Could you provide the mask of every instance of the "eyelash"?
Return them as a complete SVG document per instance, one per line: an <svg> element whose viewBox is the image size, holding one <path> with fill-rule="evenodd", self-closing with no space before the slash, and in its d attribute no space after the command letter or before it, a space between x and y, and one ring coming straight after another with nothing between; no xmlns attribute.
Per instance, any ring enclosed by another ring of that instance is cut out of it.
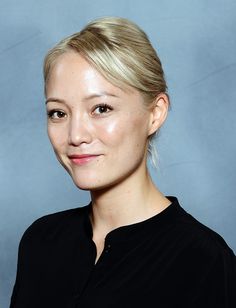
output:
<svg viewBox="0 0 236 308"><path fill-rule="evenodd" d="M47 113L48 117L48 118L53 119L54 114L56 114L57 112L57 116L60 112L61 116L62 114L64 118L65 114L63 111L61 111L56 109L52 109L54 110L51 110ZM59 118L55 118L55 119L59 119L63 117L57 117Z"/></svg>
<svg viewBox="0 0 236 308"><path fill-rule="evenodd" d="M99 104L94 107L93 112L94 114L95 112L95 110L99 108L105 108L107 111L109 109L109 111L102 112L98 114L100 114L100 115L104 113L108 113L110 111L114 109L109 105L104 103L105 104Z"/></svg>
<svg viewBox="0 0 236 308"><path fill-rule="evenodd" d="M104 114L102 113L107 113L112 110L114 109L109 105L105 103L101 104L96 105L93 109L93 112L91 113L98 115L98 116ZM56 120L62 118L66 116L66 114L62 111L55 109L53 109L47 112L48 118ZM98 113L94 112L99 108L103 108L107 110L106 111ZM58 117L53 117L55 116L56 113ZM59 115L60 113L60 116L58 116Z"/></svg>

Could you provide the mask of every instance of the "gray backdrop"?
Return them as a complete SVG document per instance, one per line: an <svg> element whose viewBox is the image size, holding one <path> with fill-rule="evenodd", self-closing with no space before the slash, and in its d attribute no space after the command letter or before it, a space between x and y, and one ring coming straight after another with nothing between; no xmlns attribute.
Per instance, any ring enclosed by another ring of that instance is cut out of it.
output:
<svg viewBox="0 0 236 308"><path fill-rule="evenodd" d="M57 1L49 0L42 1L24 0L19 1L0 0L0 7L0 70L1 112L0 131L0 308L7 308L15 277L18 244L23 232L31 222L42 215L64 209L85 205L89 200L89 194L75 188L70 178L58 164L47 140L42 77L42 62L46 51L60 39L79 30L91 19L102 16L111 15L126 17L138 23L148 34L159 54L165 70L172 104L168 119L161 132L157 144L159 155L159 170L150 169L154 180L164 194L177 196L183 207L202 222L221 234L232 249L236 252L235 220L236 216L235 201L236 193L235 189L236 173L235 161L236 155L236 101L236 1L232 0L167 0L140 1L120 0L102 0L98 1L78 0Z"/></svg>

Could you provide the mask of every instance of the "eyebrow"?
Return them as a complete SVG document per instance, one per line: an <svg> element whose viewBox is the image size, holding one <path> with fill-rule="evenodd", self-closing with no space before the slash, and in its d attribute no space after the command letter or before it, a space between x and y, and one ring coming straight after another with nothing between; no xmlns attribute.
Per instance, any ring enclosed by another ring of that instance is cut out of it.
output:
<svg viewBox="0 0 236 308"><path fill-rule="evenodd" d="M66 102L62 99L51 97L53 98L48 98L45 102L46 105L48 102L53 102L64 103Z"/></svg>
<svg viewBox="0 0 236 308"><path fill-rule="evenodd" d="M87 96L83 98L83 101L87 101L92 99L101 97L106 96L114 97L118 98L118 96L112 93L110 93L108 92L104 91L100 93L95 93ZM66 103L65 100L53 97L49 97L45 102L46 105L49 102L65 103L64 104Z"/></svg>

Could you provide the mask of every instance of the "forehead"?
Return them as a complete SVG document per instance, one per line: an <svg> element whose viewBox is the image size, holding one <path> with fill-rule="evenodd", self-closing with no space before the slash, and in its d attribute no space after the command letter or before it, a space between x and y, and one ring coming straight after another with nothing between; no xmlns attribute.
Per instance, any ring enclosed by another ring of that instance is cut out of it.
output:
<svg viewBox="0 0 236 308"><path fill-rule="evenodd" d="M129 86L119 87L113 84L94 68L94 66L78 53L70 51L59 56L55 61L51 69L49 77L47 82L46 89L46 96L56 95L54 94L61 95L73 96L79 94L88 96L94 93L110 93L110 94L118 97L129 96L141 96L139 91Z"/></svg>

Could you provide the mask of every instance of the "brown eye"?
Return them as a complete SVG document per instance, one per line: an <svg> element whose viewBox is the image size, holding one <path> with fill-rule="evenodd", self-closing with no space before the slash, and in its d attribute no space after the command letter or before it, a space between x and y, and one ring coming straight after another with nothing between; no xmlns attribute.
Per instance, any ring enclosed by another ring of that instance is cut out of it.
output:
<svg viewBox="0 0 236 308"><path fill-rule="evenodd" d="M95 108L93 112L94 114L98 114L98 115L100 114L107 113L112 110L112 107L106 104L99 104L101 105L97 105Z"/></svg>
<svg viewBox="0 0 236 308"><path fill-rule="evenodd" d="M52 110L48 112L48 117L52 119L60 119L65 117L66 116L64 112L59 110Z"/></svg>

